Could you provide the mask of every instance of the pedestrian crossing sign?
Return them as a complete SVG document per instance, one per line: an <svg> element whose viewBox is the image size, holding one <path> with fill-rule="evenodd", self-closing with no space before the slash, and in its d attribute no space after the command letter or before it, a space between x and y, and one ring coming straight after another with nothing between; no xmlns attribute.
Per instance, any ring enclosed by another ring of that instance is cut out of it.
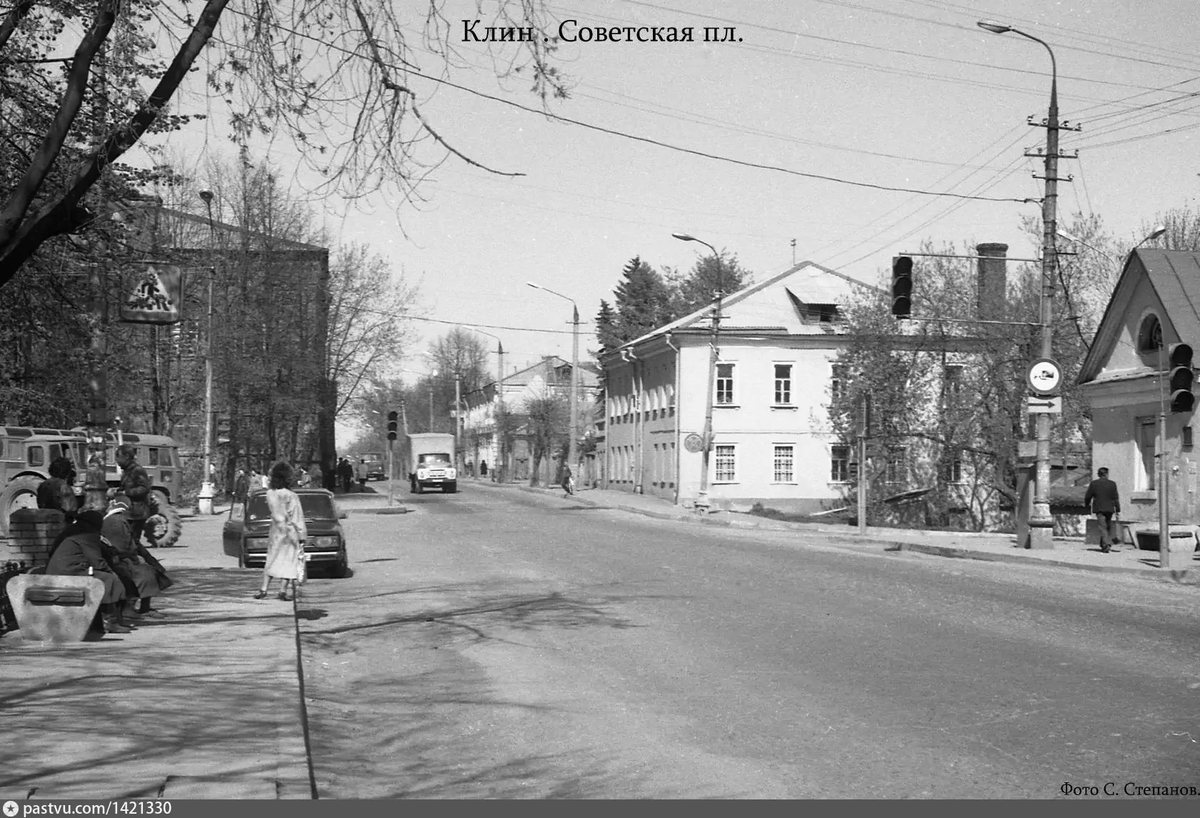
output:
<svg viewBox="0 0 1200 818"><path fill-rule="evenodd" d="M170 324L181 322L182 280L182 269L176 265L150 262L135 265L124 278L120 307L121 321L129 323Z"/></svg>

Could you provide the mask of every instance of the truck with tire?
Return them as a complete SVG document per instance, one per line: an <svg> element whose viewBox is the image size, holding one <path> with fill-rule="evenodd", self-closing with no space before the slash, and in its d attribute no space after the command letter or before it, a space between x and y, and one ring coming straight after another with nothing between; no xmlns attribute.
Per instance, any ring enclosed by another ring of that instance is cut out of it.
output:
<svg viewBox="0 0 1200 818"><path fill-rule="evenodd" d="M49 477L49 465L61 456L74 462L79 478L75 488L81 492L89 455L87 433L81 429L57 429L26 427L0 426L0 535L8 537L10 514L20 508L37 508L37 487ZM168 436L132 433L112 434L105 434L106 485L112 490L120 487L121 473L115 462L115 448L123 442L135 447L137 461L146 469L151 481L154 512L150 520L151 529L159 546L171 546L178 540L182 529L180 514L172 504L181 491L183 469L177 444Z"/></svg>
<svg viewBox="0 0 1200 818"><path fill-rule="evenodd" d="M404 443L401 462L405 464L412 494L420 494L429 489L439 489L445 493L455 493L457 489L457 472L454 464L455 436L447 433L415 433L407 435Z"/></svg>

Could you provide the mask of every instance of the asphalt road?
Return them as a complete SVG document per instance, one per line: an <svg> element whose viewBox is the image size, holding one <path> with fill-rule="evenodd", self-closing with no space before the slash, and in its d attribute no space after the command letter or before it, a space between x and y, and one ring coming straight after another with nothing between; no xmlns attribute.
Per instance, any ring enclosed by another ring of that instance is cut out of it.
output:
<svg viewBox="0 0 1200 818"><path fill-rule="evenodd" d="M353 577L306 584L299 607L310 732L318 786L322 798L847 798L1055 798L1065 783L1124 794L1127 786L1188 786L1200 793L1200 593L1195 589L1116 576L883 552L877 547L830 546L789 532L744 531L659 521L512 490L467 485L458 495L398 495L414 512L387 516L347 503Z"/></svg>

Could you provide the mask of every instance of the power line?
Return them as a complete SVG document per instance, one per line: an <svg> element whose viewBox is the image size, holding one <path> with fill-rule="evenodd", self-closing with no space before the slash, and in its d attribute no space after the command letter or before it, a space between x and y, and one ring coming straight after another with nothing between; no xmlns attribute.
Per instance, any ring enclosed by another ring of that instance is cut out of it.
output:
<svg viewBox="0 0 1200 818"><path fill-rule="evenodd" d="M1022 203L1022 199L1003 197L981 197L858 181L744 160L684 147L598 125L522 104L473 89L440 77L431 76L409 66L388 65L391 69L404 71L411 75L491 101L542 117L613 136L686 154L745 167L782 173L799 177L876 190L939 197L1007 203ZM327 48L361 59L368 59L361 54L276 23L272 27L315 42ZM243 12L230 8L232 13L248 16Z"/></svg>

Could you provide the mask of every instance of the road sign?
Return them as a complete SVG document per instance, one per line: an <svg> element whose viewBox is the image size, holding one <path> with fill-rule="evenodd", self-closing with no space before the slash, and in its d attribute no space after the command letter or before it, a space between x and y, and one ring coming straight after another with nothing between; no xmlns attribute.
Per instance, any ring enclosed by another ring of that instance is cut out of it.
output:
<svg viewBox="0 0 1200 818"><path fill-rule="evenodd" d="M703 447L703 436L693 433L686 436L684 442L685 449L692 453L698 453L702 451Z"/></svg>
<svg viewBox="0 0 1200 818"><path fill-rule="evenodd" d="M1052 397L1047 397L1027 396L1027 409L1029 414L1062 414L1062 398L1058 396Z"/></svg>
<svg viewBox="0 0 1200 818"><path fill-rule="evenodd" d="M1033 362L1029 369L1027 377L1028 383L1033 392L1043 395L1050 395L1057 394L1061 386L1062 380L1062 370L1058 363L1048 358L1042 358Z"/></svg>

